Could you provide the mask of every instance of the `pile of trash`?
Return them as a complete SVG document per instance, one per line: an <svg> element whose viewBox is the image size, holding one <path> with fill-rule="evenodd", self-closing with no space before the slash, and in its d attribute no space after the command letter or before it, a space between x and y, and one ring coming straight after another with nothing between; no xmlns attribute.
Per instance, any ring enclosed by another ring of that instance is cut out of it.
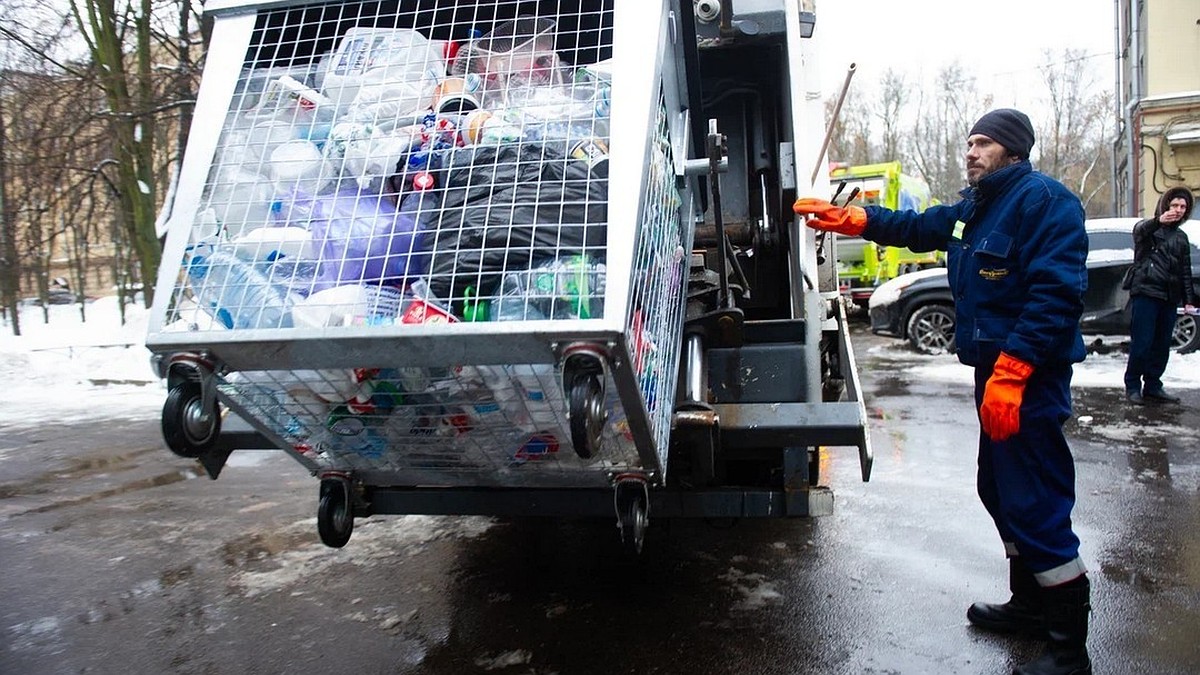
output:
<svg viewBox="0 0 1200 675"><path fill-rule="evenodd" d="M462 43L430 40L414 28L350 28L314 67L252 69L243 74L214 158L184 265L184 278L198 307L213 317L212 327L230 329L400 324L412 303L428 303L465 320L595 318L603 315L611 74L607 63L570 66L555 50L555 21L521 16Z"/></svg>

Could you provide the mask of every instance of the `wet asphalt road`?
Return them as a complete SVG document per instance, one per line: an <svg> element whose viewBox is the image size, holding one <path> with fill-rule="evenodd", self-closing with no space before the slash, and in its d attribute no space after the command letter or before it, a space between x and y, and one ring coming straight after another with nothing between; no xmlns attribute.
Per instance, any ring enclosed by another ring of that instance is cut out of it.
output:
<svg viewBox="0 0 1200 675"><path fill-rule="evenodd" d="M855 451L829 448L822 456L823 481L836 491L835 515L813 520L717 523L651 521L643 563L629 566L618 554L613 523L382 516L358 521L350 545L337 551L319 544L314 523L318 482L280 452L239 452L215 483L161 447L156 410L131 411L132 419L0 431L0 673L537 673L1003 673L1039 652L1039 643L994 637L969 628L963 611L972 600L1007 598L1003 549L973 491L975 424L967 385L923 381L909 371L930 361L889 340L864 334L860 325L855 340L877 459L871 483L861 483ZM1200 673L1200 390L1185 390L1182 407L1129 408L1115 388L1076 390L1076 418L1069 427L1078 465L1080 502L1074 515L1094 581L1092 651L1097 673Z"/></svg>

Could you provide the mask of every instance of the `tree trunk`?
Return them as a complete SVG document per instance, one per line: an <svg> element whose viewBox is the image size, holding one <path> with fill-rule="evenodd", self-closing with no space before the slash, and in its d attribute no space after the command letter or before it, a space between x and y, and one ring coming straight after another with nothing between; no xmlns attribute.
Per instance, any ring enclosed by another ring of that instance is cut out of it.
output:
<svg viewBox="0 0 1200 675"><path fill-rule="evenodd" d="M0 294L5 312L10 317L13 335L21 336L18 300L20 271L16 245L16 220L10 209L6 193L7 179L5 167L7 163L5 150L7 134L5 124L5 115L2 108L4 97L0 94Z"/></svg>

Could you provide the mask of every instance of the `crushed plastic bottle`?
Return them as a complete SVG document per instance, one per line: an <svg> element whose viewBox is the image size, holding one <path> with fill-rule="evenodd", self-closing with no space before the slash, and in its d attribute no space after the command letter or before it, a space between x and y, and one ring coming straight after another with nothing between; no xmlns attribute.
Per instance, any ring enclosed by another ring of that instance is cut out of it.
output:
<svg viewBox="0 0 1200 675"><path fill-rule="evenodd" d="M504 275L496 298L489 307L489 315L492 320L499 321L511 321L542 320L547 318L531 300L528 279L528 273L511 272Z"/></svg>
<svg viewBox="0 0 1200 675"><path fill-rule="evenodd" d="M214 219L218 231L231 238L236 238L247 232L270 224L275 191L274 183L266 177L239 166L222 166L215 173L213 182L208 192L204 210L205 217Z"/></svg>
<svg viewBox="0 0 1200 675"><path fill-rule="evenodd" d="M603 300L606 284L606 266L587 255L577 255L557 259L526 271L510 272L503 276L497 295L490 308L490 314L494 320L578 319L597 318L603 316Z"/></svg>
<svg viewBox="0 0 1200 675"><path fill-rule="evenodd" d="M252 263L245 261L226 251L216 250L209 252L205 250L206 254L194 253L187 267L193 291L201 306L211 311L215 318L227 328L235 329L292 327L291 309L295 301L283 288L273 283Z"/></svg>
<svg viewBox="0 0 1200 675"><path fill-rule="evenodd" d="M475 110L464 116L459 125L460 139L464 145L480 144L485 145L498 145L506 143L519 142L523 137L523 131L519 123L511 121L508 114L503 111L495 112L484 110Z"/></svg>

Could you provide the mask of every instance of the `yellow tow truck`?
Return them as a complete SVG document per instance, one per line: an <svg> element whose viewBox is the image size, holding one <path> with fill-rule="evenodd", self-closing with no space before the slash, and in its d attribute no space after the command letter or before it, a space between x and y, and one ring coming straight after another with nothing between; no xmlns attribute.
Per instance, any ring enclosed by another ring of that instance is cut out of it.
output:
<svg viewBox="0 0 1200 675"><path fill-rule="evenodd" d="M837 240L837 264L841 293L865 308L874 289L880 284L906 272L944 265L944 252L917 253L906 248L882 246L858 237L839 236ZM853 166L835 163L830 169L830 180L835 190L840 190L839 202L853 194L852 203L861 206L876 205L895 210L922 210L938 202L930 197L930 188L924 180L903 172L900 161L882 163Z"/></svg>

